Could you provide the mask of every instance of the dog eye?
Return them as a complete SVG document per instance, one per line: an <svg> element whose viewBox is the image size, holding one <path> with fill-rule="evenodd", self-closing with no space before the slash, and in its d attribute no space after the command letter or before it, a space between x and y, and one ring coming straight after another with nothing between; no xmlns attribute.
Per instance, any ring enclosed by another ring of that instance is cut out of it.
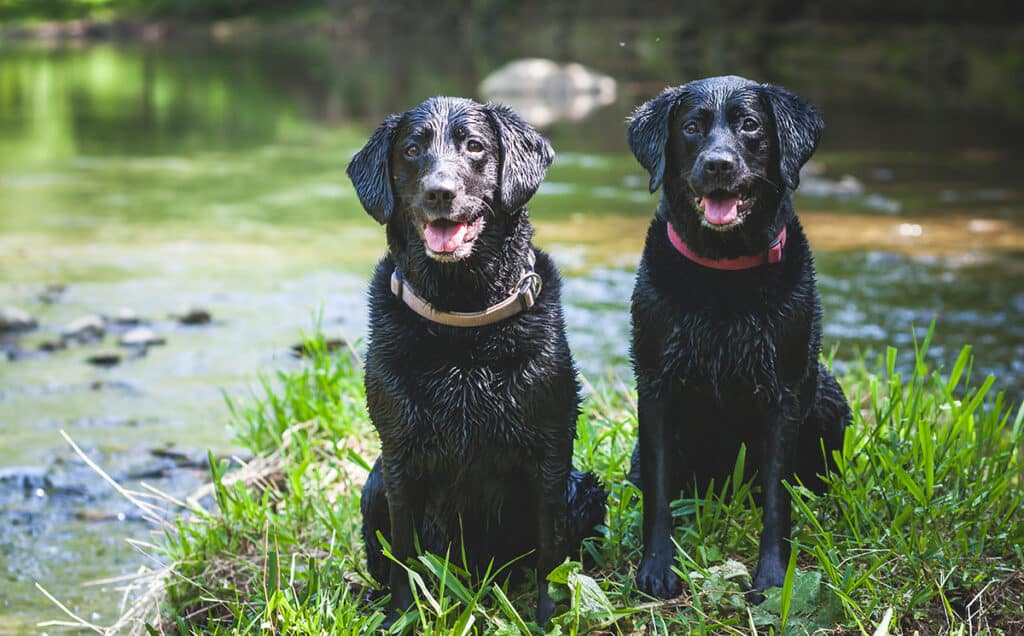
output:
<svg viewBox="0 0 1024 636"><path fill-rule="evenodd" d="M689 121L683 124L682 129L684 133L690 135L696 134L700 131L698 124L694 121Z"/></svg>
<svg viewBox="0 0 1024 636"><path fill-rule="evenodd" d="M475 140L470 140L466 143L466 147L469 152L477 153L483 151L483 145L479 141Z"/></svg>
<svg viewBox="0 0 1024 636"><path fill-rule="evenodd" d="M404 152L405 156L410 157L417 157L420 153L420 149L418 145L414 144L411 144L405 148Z"/></svg>
<svg viewBox="0 0 1024 636"><path fill-rule="evenodd" d="M751 132L755 131L760 127L760 123L756 119L751 117L748 117L743 119L741 126L742 130L746 132Z"/></svg>

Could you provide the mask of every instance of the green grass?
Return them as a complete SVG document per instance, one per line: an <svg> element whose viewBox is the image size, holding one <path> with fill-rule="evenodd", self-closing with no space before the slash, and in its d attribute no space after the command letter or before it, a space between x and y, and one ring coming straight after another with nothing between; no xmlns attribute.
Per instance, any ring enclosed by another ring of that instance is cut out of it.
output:
<svg viewBox="0 0 1024 636"><path fill-rule="evenodd" d="M638 491L624 482L637 424L634 393L611 379L589 393L579 423L576 465L597 471L611 488L604 536L584 544L585 558L567 562L548 581L561 605L549 634L812 633L977 633L980 629L1008 635L1024 631L1024 491L1021 487L1024 409L993 393L991 377L973 385L970 348L965 348L944 375L929 366L926 337L911 357L912 371L900 374L896 351L889 350L875 368L858 364L842 381L856 416L837 461L843 469L826 496L817 497L795 484L794 549L785 587L771 591L763 605L749 605L743 594L756 556L760 516L738 462L732 478L703 497L675 502L678 567L686 592L678 599L661 603L637 594L633 581L641 553L641 499ZM380 626L387 597L363 598L376 587L366 572L359 530L359 488L379 448L366 414L359 360L347 353L327 354L321 336L312 339L314 354L300 370L268 379L249 405L231 405L240 441L267 460L241 473L213 470L217 513L193 513L168 530L164 556L174 564L162 605L163 622L144 627L149 633L214 634L365 634ZM456 555L425 555L408 568L418 603L398 624L423 634L500 634L543 633L533 622L531 584L510 588L495 578L503 563L482 580L469 578Z"/></svg>

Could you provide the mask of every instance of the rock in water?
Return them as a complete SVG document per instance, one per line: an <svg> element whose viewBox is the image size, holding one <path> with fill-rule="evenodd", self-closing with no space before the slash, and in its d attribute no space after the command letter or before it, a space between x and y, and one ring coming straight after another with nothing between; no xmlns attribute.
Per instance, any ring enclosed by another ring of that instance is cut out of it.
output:
<svg viewBox="0 0 1024 636"><path fill-rule="evenodd" d="M311 357L315 351L322 349L326 352L330 353L347 350L350 346L346 341L336 338L329 338L320 343L313 341L306 341L290 346L290 352L295 357Z"/></svg>
<svg viewBox="0 0 1024 636"><path fill-rule="evenodd" d="M113 317L113 322L118 325L130 326L137 325L141 322L141 319L135 310L128 308L119 308Z"/></svg>
<svg viewBox="0 0 1024 636"><path fill-rule="evenodd" d="M86 362L93 365L106 367L113 366L121 362L121 356L118 352L106 351L104 352L96 353L86 358Z"/></svg>
<svg viewBox="0 0 1024 636"><path fill-rule="evenodd" d="M46 284L44 288L38 296L39 300L47 304L51 304L59 301L61 297L67 289L66 284L59 282L51 282Z"/></svg>
<svg viewBox="0 0 1024 636"><path fill-rule="evenodd" d="M37 320L27 312L17 307L11 306L0 307L0 333L27 331L37 327Z"/></svg>
<svg viewBox="0 0 1024 636"><path fill-rule="evenodd" d="M209 311L203 307L195 306L191 306L172 314L172 317L182 324L193 325L207 324L211 321L212 317Z"/></svg>
<svg viewBox="0 0 1024 636"><path fill-rule="evenodd" d="M61 332L62 337L66 340L75 340L81 342L87 342L96 341L102 339L106 330L106 322L104 317L94 314L84 316L69 323Z"/></svg>
<svg viewBox="0 0 1024 636"><path fill-rule="evenodd" d="M615 102L617 87L615 79L577 63L560 64L551 60L540 58L531 58L513 61L494 71L481 82L478 90L487 100L505 103L519 113L534 126L544 126L558 120L576 121L585 118L591 111Z"/></svg>
<svg viewBox="0 0 1024 636"><path fill-rule="evenodd" d="M41 351L48 352L54 352L66 348L66 342L63 340L54 340L48 339L39 343L37 348Z"/></svg>
<svg viewBox="0 0 1024 636"><path fill-rule="evenodd" d="M165 338L157 335L153 330L143 327L136 327L122 334L118 341L120 345L128 347L144 347L167 344Z"/></svg>

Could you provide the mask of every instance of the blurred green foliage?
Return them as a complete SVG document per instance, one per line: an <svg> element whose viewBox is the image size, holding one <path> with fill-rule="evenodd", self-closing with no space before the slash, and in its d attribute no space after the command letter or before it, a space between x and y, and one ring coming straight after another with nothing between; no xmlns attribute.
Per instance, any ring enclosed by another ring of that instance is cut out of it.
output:
<svg viewBox="0 0 1024 636"><path fill-rule="evenodd" d="M121 17L155 17L212 19L234 17L248 14L281 12L282 5L286 5L288 11L300 10L308 6L325 4L314 0L299 0L282 3L275 0L0 0L0 19L67 19Z"/></svg>
<svg viewBox="0 0 1024 636"><path fill-rule="evenodd" d="M572 2L552 3L548 0L444 0L424 4L415 0L392 0L386 3L367 0L167 0L0 0L0 20L103 18L145 18L218 19L252 15L271 16L299 13L311 9L325 9L341 17L356 12L391 16L410 15L417 16L442 15L458 19L473 16L486 18L519 11L547 13L551 15L578 14L613 16L624 18L688 15L703 23L807 20L889 22L955 21L965 20L1001 24L1024 15L1024 6L1018 0L954 0L947 2L916 0L894 3L887 0L851 0L841 3L815 3L808 0L723 0L717 3L656 1L635 5L614 0L596 0L579 6Z"/></svg>

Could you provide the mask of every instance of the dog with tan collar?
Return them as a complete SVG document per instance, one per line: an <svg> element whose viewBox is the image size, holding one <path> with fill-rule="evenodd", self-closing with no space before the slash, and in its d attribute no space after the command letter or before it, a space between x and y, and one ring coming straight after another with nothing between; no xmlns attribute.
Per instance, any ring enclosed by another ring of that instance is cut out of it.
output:
<svg viewBox="0 0 1024 636"><path fill-rule="evenodd" d="M383 448L362 494L363 528L369 571L391 590L388 626L413 603L408 577L402 566L383 557L379 532L400 564L415 556L416 547L455 559L476 573L521 557L536 567L538 623L546 624L554 609L545 578L604 520L606 493L593 474L574 470L571 462L579 405L579 387L564 328L558 273L550 258L532 245L533 232L526 206L555 156L548 142L509 108L437 96L404 113L387 117L349 166L348 172L364 209L386 229L388 250L370 284L369 343L364 370L368 409Z"/></svg>

